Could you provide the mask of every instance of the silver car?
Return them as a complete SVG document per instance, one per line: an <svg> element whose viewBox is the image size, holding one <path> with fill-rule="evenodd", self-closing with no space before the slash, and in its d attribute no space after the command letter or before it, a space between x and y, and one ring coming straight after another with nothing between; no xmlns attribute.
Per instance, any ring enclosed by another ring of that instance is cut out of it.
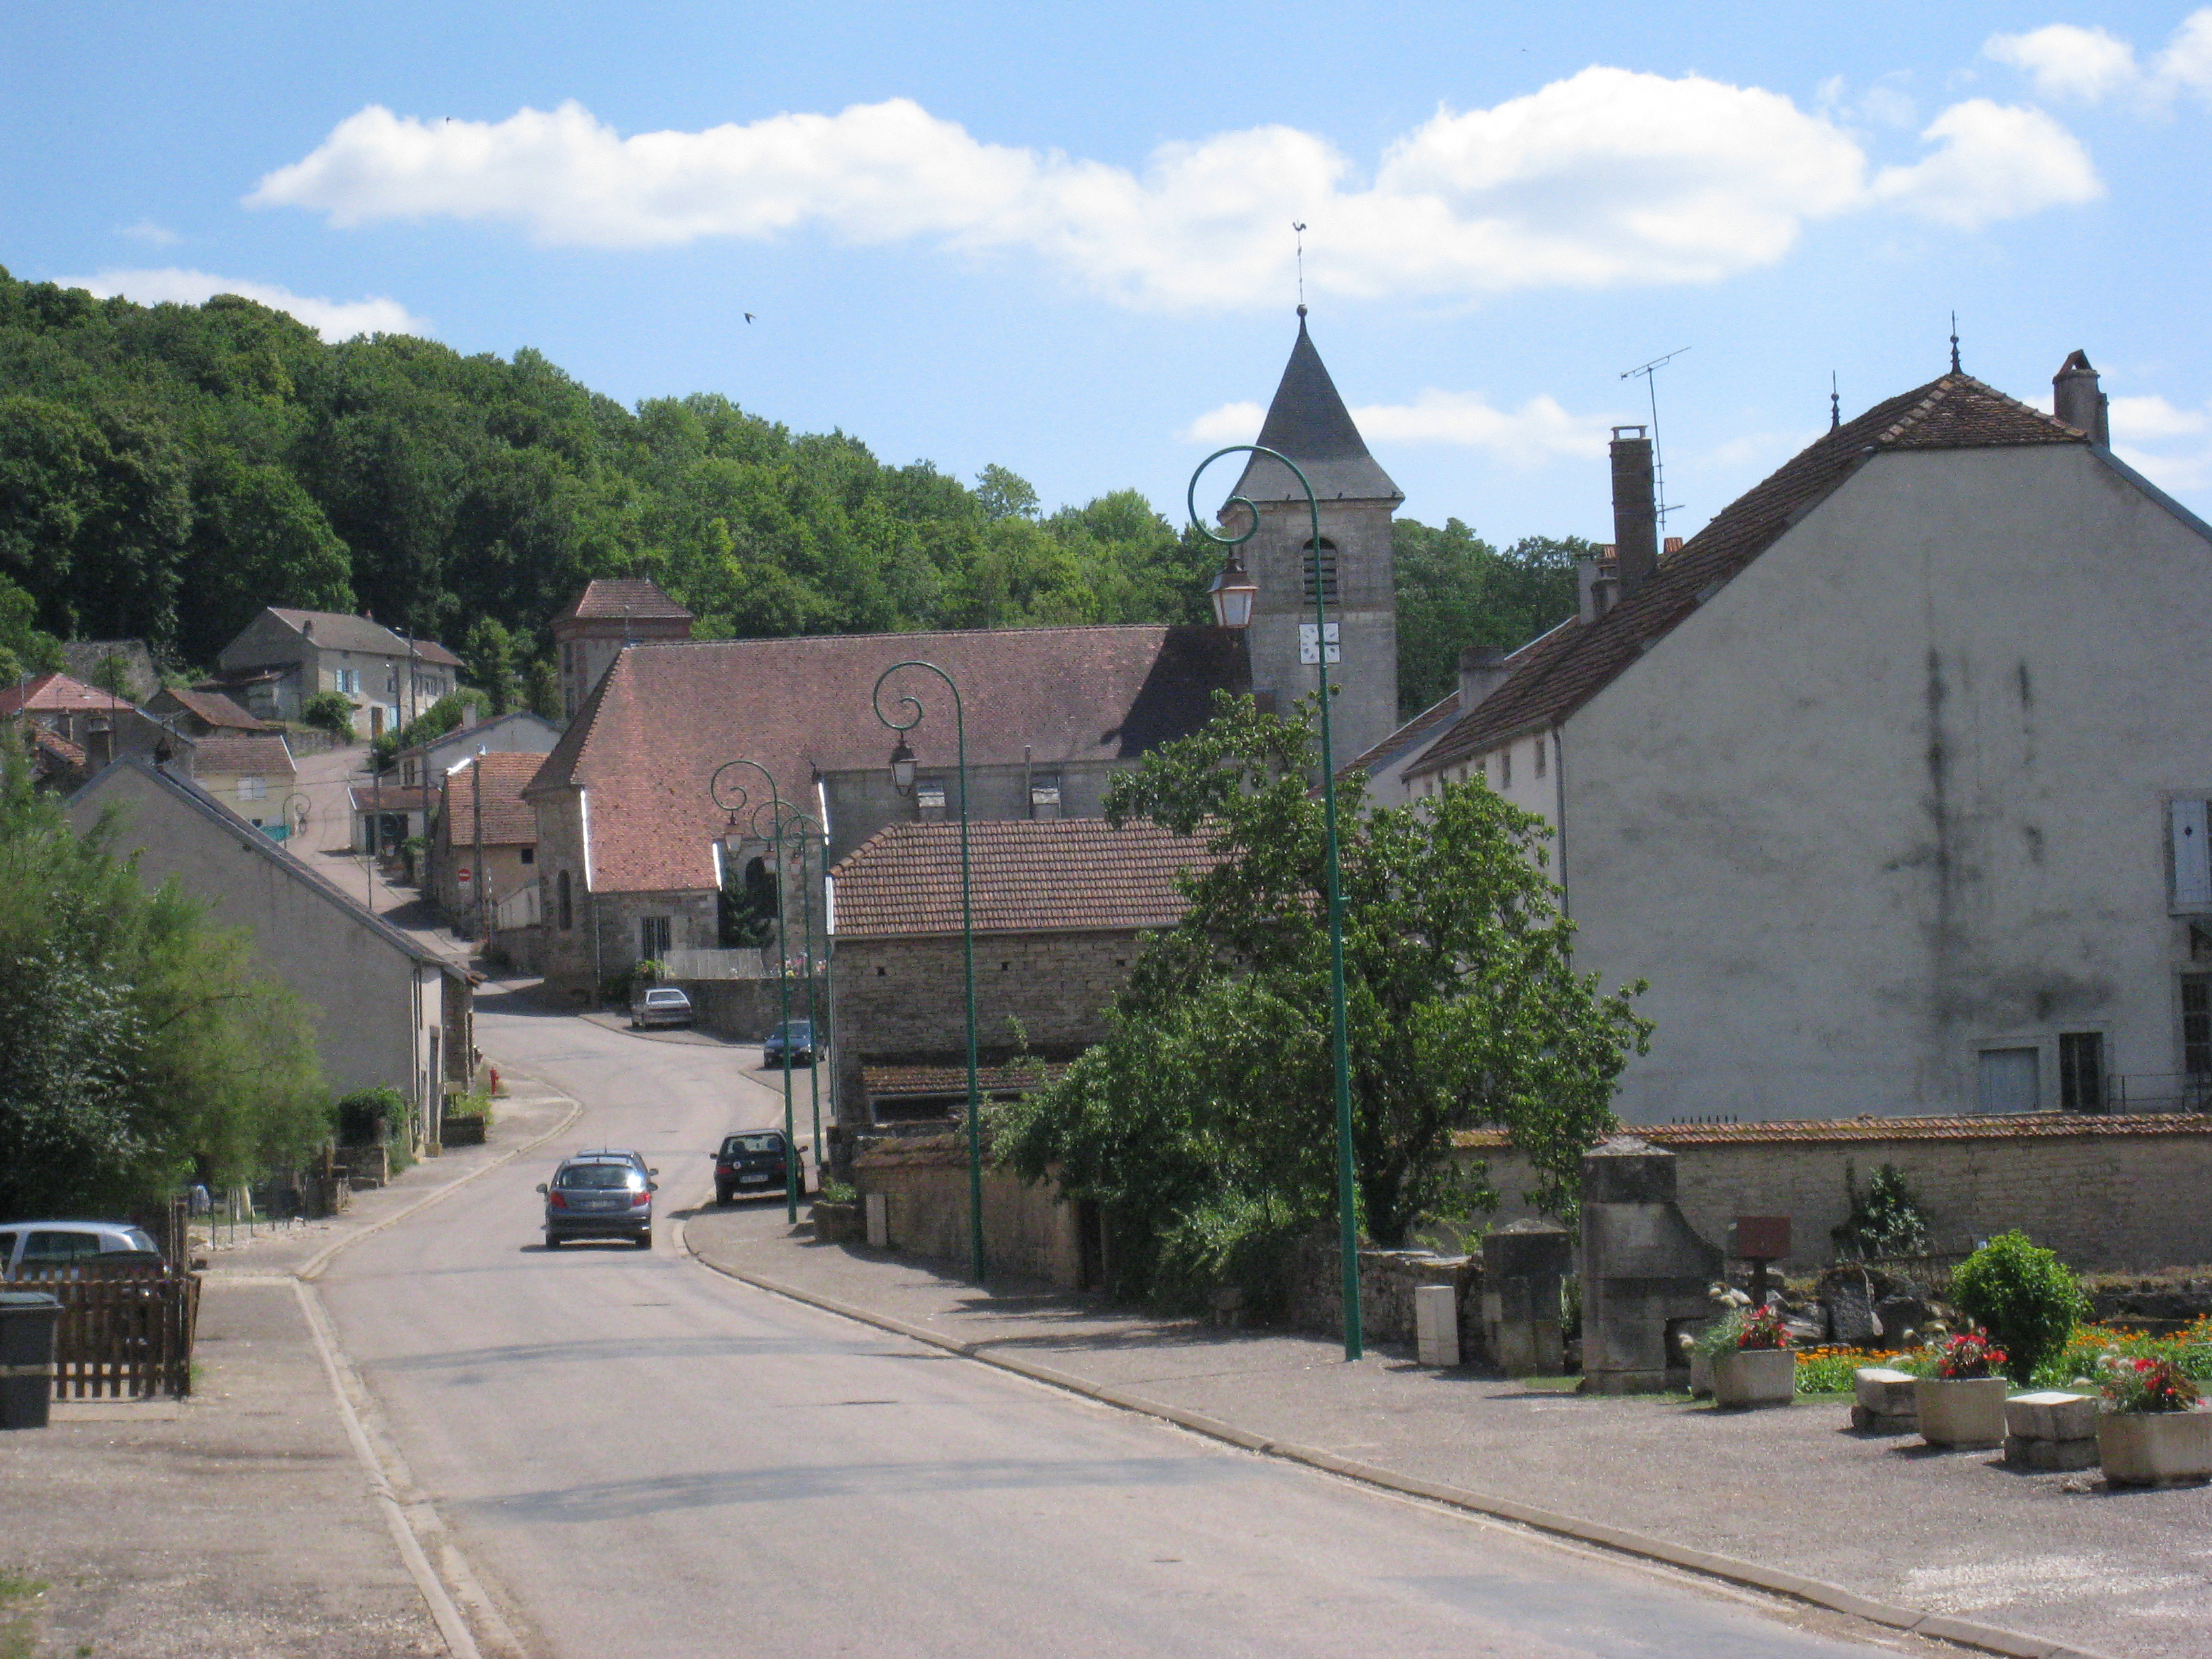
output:
<svg viewBox="0 0 2212 1659"><path fill-rule="evenodd" d="M653 1241L653 1194L658 1186L631 1157L613 1153L601 1155L580 1155L563 1161L551 1182L536 1188L544 1197L544 1229L546 1248L555 1249L571 1238L627 1238L639 1248L650 1249Z"/></svg>
<svg viewBox="0 0 2212 1659"><path fill-rule="evenodd" d="M694 1011L686 993L678 987L640 987L632 993L630 1023L633 1029L660 1025L690 1026L694 1022Z"/></svg>
<svg viewBox="0 0 2212 1659"><path fill-rule="evenodd" d="M164 1260L155 1240L143 1230L126 1224L81 1221L30 1221L0 1224L0 1280L13 1279L27 1271L35 1273L123 1266L156 1266Z"/></svg>

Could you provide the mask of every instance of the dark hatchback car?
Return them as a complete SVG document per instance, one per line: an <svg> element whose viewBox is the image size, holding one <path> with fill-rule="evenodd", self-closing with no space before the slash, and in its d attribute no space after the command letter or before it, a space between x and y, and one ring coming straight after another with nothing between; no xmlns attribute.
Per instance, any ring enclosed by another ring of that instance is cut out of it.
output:
<svg viewBox="0 0 2212 1659"><path fill-rule="evenodd" d="M715 1198L718 1204L729 1204L735 1196L781 1195L786 1192L788 1146L781 1131L766 1130L733 1133L726 1137L716 1156L714 1172ZM805 1167L802 1156L794 1171L799 1193L805 1193Z"/></svg>
<svg viewBox="0 0 2212 1659"><path fill-rule="evenodd" d="M795 1066L811 1066L815 1063L817 1045L811 1020L794 1019L777 1024L763 1041L763 1067L779 1068L783 1065L787 1047L789 1052L790 1064Z"/></svg>
<svg viewBox="0 0 2212 1659"><path fill-rule="evenodd" d="M611 1152L602 1155L586 1155L563 1161L551 1182L537 1189L545 1195L544 1224L545 1245L550 1249L574 1238L627 1238L643 1249L652 1248L654 1184L647 1170L639 1168L632 1155Z"/></svg>

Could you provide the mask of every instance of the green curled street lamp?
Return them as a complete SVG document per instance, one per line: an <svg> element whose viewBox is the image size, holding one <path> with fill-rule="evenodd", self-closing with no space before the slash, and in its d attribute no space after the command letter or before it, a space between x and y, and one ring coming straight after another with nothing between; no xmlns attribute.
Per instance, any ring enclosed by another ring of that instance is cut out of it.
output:
<svg viewBox="0 0 2212 1659"><path fill-rule="evenodd" d="M1202 537L1226 549L1222 568L1212 583L1209 594L1218 625L1238 631L1249 627L1258 588L1243 565L1240 548L1256 533L1262 521L1257 507L1249 498L1231 494L1218 515L1225 521L1231 507L1242 507L1249 524L1240 534L1224 537L1206 526L1196 506L1198 479L1218 459L1238 453L1280 463L1297 479L1307 501L1316 576L1312 585L1316 624L1312 641L1319 696L1331 989L1332 1042L1338 1158L1344 1351L1346 1360L1358 1360L1364 1352L1358 1280L1357 1194L1349 1070L1343 919L1329 681L1327 668L1333 647L1318 562L1321 545L1317 503L1310 482L1295 462L1276 449L1252 444L1227 447L1205 458L1191 477L1186 497L1192 525Z"/></svg>
<svg viewBox="0 0 2212 1659"><path fill-rule="evenodd" d="M710 799L728 815L722 842L727 861L735 861L748 838L766 839L753 832L752 818L763 807L771 809L775 830L778 972L781 1017L785 1038L782 1056L787 1218L793 1225L797 1222L799 1163L795 1142L788 1030L790 1006L783 897L781 836L784 805L772 775L758 762L740 758L720 766L709 780ZM749 769L767 784L769 799L748 809L751 798L740 776ZM740 814L747 814L741 827Z"/></svg>
<svg viewBox="0 0 2212 1659"><path fill-rule="evenodd" d="M787 828L799 848L799 870L803 915L804 966L806 985L806 1022L809 1025L811 1063L809 1072L813 1148L818 1180L823 1168L820 1078L823 1061L822 1030L817 1017L816 990L819 968L816 956L811 911L811 886L826 867L827 836L822 824L813 815L784 802L775 814L778 826ZM808 874L809 848L816 849L813 876ZM787 1024L785 1045L787 1080L788 1076L789 1032Z"/></svg>
<svg viewBox="0 0 2212 1659"><path fill-rule="evenodd" d="M959 806L963 948L965 994L967 1086L967 1131L969 1142L971 1279L980 1285L985 1276L975 999L969 827L969 793L964 735L964 711L958 687L944 669L927 661L910 660L896 663L881 673L872 692L872 705L878 721L898 735L889 764L893 785L901 794L912 794L916 786L916 760L905 736L923 720L923 705L915 696L902 693L896 702L901 718L886 714L883 696L885 683L902 670L915 669L936 675L951 693L955 715Z"/></svg>

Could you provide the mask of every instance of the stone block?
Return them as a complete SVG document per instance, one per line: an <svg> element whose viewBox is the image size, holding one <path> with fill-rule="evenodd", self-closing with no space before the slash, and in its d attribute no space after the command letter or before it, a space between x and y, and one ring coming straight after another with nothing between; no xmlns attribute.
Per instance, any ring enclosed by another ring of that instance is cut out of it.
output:
<svg viewBox="0 0 2212 1659"><path fill-rule="evenodd" d="M1458 1297L1455 1286L1448 1285L1420 1285L1413 1290L1419 1364L1425 1366L1454 1367L1461 1363Z"/></svg>
<svg viewBox="0 0 2212 1659"><path fill-rule="evenodd" d="M1873 1411L1863 1405L1853 1404L1850 1415L1852 1427L1863 1432L1887 1435L1906 1435L1918 1432L1917 1413L1898 1415Z"/></svg>
<svg viewBox="0 0 2212 1659"><path fill-rule="evenodd" d="M1839 1344L1864 1344L1884 1333L1873 1297L1865 1285L1845 1283L1833 1285L1828 1291L1829 1339Z"/></svg>
<svg viewBox="0 0 2212 1659"><path fill-rule="evenodd" d="M2005 1417L2008 1437L2024 1441L2070 1441L2094 1439L2100 1405L2097 1397L2064 1391L2052 1390L2019 1395L2005 1401Z"/></svg>
<svg viewBox="0 0 2212 1659"><path fill-rule="evenodd" d="M2003 1461L2008 1467L2039 1472L2074 1471L2095 1467L2100 1460L2099 1444L2093 1433L2089 1437L2060 1439L2027 1438L2008 1434L2004 1443Z"/></svg>
<svg viewBox="0 0 2212 1659"><path fill-rule="evenodd" d="M1908 1428L1917 1425L1917 1413L1915 1377L1905 1372L1881 1367L1860 1367L1853 1374L1854 1395L1858 1407L1870 1415L1904 1420Z"/></svg>

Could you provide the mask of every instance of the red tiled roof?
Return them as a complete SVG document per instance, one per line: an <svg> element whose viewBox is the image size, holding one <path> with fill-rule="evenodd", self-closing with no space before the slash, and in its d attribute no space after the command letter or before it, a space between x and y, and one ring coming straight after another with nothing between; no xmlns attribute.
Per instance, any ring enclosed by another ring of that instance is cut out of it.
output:
<svg viewBox="0 0 2212 1659"><path fill-rule="evenodd" d="M192 747L190 769L194 777L228 775L294 775L296 769L283 734L276 731L239 735L213 734L196 739Z"/></svg>
<svg viewBox="0 0 2212 1659"><path fill-rule="evenodd" d="M863 1095L870 1098L900 1096L966 1095L967 1078L965 1064L884 1064L861 1066ZM978 1065L977 1081L980 1093L1007 1093L1057 1081L1067 1072L1069 1061L1032 1061Z"/></svg>
<svg viewBox="0 0 2212 1659"><path fill-rule="evenodd" d="M884 768L896 739L871 709L877 677L901 660L927 659L951 674L964 697L968 757L971 766L1018 766L1029 744L1037 766L1132 758L1205 723L1214 689L1242 690L1249 678L1242 643L1215 627L1140 625L637 644L621 652L532 781L526 795L570 786L589 788L594 888L605 891L701 890L714 886L714 842L726 821L708 794L711 777L722 763L743 756L766 767L788 796L809 797L818 773ZM956 751L952 700L934 676L913 670L885 686L886 707L909 692L928 712L907 738L927 770L951 770Z"/></svg>
<svg viewBox="0 0 2212 1659"><path fill-rule="evenodd" d="M2088 1138L2108 1135L2212 1135L2212 1115L2134 1115L2060 1114L1884 1117L1757 1121L1723 1124L1627 1125L1621 1131L1657 1146L2011 1139ZM1507 1139L1501 1131L1477 1130L1455 1134L1455 1146L1471 1148L1504 1146Z"/></svg>
<svg viewBox="0 0 2212 1659"><path fill-rule="evenodd" d="M179 707L210 726L246 732L261 732L271 729L268 724L256 718L226 695L217 691L171 689L163 693Z"/></svg>
<svg viewBox="0 0 2212 1659"><path fill-rule="evenodd" d="M642 579L596 579L589 581L574 601L555 620L621 618L627 613L632 619L692 619L693 614L666 594L655 582Z"/></svg>
<svg viewBox="0 0 2212 1659"><path fill-rule="evenodd" d="M1545 639L1559 641L1459 721L1408 772L1423 776L1482 753L1530 729L1554 725L1579 708L1702 604L1712 589L1735 575L1874 454L1886 451L2083 443L2083 434L1968 376L1954 374L1885 402L1820 439L1723 511L1658 568L1640 590L1592 623L1570 623Z"/></svg>
<svg viewBox="0 0 2212 1659"><path fill-rule="evenodd" d="M1218 861L1201 838L1184 837L1148 822L1132 822L1118 830L1103 819L985 821L969 824L972 910L976 933L1143 929L1171 927L1187 907L1175 879L1183 869L1210 870ZM841 937L957 934L962 930L959 823L956 821L901 823L879 832L835 867L836 933Z"/></svg>
<svg viewBox="0 0 2212 1659"><path fill-rule="evenodd" d="M538 842L536 809L523 799L523 792L545 758L538 753L493 752L470 757L465 763L446 775L441 836L450 846L471 846L476 842L476 805L478 786L474 775L480 768L484 845L490 846L531 846Z"/></svg>
<svg viewBox="0 0 2212 1659"><path fill-rule="evenodd" d="M84 750L33 720L21 723L28 736L30 747L74 771L82 772L88 765L88 756Z"/></svg>
<svg viewBox="0 0 2212 1659"><path fill-rule="evenodd" d="M368 785L356 783L349 787L353 810L360 813L368 811L428 813L439 800L436 792L426 786L405 787L387 781L379 791Z"/></svg>
<svg viewBox="0 0 2212 1659"><path fill-rule="evenodd" d="M28 681L0 686L0 715L27 709L37 713L115 710L137 707L127 698L87 684L56 670L30 678Z"/></svg>

